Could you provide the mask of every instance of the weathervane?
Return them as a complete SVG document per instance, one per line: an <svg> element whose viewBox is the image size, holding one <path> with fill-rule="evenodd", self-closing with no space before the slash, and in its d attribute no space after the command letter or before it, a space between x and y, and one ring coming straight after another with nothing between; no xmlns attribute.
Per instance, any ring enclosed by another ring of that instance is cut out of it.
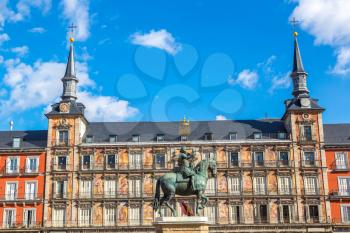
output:
<svg viewBox="0 0 350 233"><path fill-rule="evenodd" d="M76 24L75 26L73 22L68 28L70 31L70 38L69 39L72 44L74 41L74 31L77 27Z"/></svg>
<svg viewBox="0 0 350 233"><path fill-rule="evenodd" d="M293 19L290 21L289 21L292 25L293 30L293 34L295 37L298 36L298 32L296 30L297 25L301 22L297 20L296 20L294 16Z"/></svg>

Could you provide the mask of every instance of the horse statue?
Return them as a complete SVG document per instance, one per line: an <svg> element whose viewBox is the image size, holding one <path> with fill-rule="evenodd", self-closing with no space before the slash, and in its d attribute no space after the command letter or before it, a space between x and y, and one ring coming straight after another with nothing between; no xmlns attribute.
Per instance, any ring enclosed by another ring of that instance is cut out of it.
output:
<svg viewBox="0 0 350 233"><path fill-rule="evenodd" d="M217 171L216 161L212 159L206 159L199 162L194 169L195 174L189 178L183 179L179 182L177 182L177 176L180 175L176 172L170 172L165 174L158 179L156 185L156 190L155 197L153 203L153 208L156 213L164 203L171 211L173 216L177 216L177 211L168 203L173 197L174 199L175 194L179 195L184 196L196 195L196 215L199 215L199 210L205 208L209 198L204 195L207 183L209 176L216 177ZM160 199L160 189L162 189L164 196Z"/></svg>

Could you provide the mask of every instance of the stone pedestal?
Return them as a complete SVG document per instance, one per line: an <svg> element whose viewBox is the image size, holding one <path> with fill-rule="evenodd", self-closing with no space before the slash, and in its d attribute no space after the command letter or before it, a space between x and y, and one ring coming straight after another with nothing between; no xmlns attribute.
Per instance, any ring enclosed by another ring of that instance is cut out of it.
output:
<svg viewBox="0 0 350 233"><path fill-rule="evenodd" d="M207 217L195 216L188 216L186 217L162 217L156 218L155 222L152 224L154 225L156 229L156 233L209 233L208 223L208 219Z"/></svg>

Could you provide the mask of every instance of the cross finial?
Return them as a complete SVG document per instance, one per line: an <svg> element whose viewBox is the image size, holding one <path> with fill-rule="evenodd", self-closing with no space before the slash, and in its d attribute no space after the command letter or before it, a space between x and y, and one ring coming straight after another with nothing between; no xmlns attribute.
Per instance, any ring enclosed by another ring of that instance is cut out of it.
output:
<svg viewBox="0 0 350 233"><path fill-rule="evenodd" d="M293 19L289 22L292 24L293 32L294 36L296 37L298 34L296 30L297 25L301 22L297 20L296 20L294 16Z"/></svg>
<svg viewBox="0 0 350 233"><path fill-rule="evenodd" d="M70 31L70 42L73 43L74 41L74 31L77 27L76 24L75 26L73 22L68 28Z"/></svg>

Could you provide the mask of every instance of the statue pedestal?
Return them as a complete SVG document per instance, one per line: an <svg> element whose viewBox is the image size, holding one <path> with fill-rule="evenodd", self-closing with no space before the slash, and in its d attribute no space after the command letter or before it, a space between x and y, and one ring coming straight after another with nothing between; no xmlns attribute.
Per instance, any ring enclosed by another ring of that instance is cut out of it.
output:
<svg viewBox="0 0 350 233"><path fill-rule="evenodd" d="M156 233L209 233L208 223L208 219L207 217L195 216L188 216L184 217L162 217L156 218L155 222L153 222L153 226L154 225L156 229Z"/></svg>

